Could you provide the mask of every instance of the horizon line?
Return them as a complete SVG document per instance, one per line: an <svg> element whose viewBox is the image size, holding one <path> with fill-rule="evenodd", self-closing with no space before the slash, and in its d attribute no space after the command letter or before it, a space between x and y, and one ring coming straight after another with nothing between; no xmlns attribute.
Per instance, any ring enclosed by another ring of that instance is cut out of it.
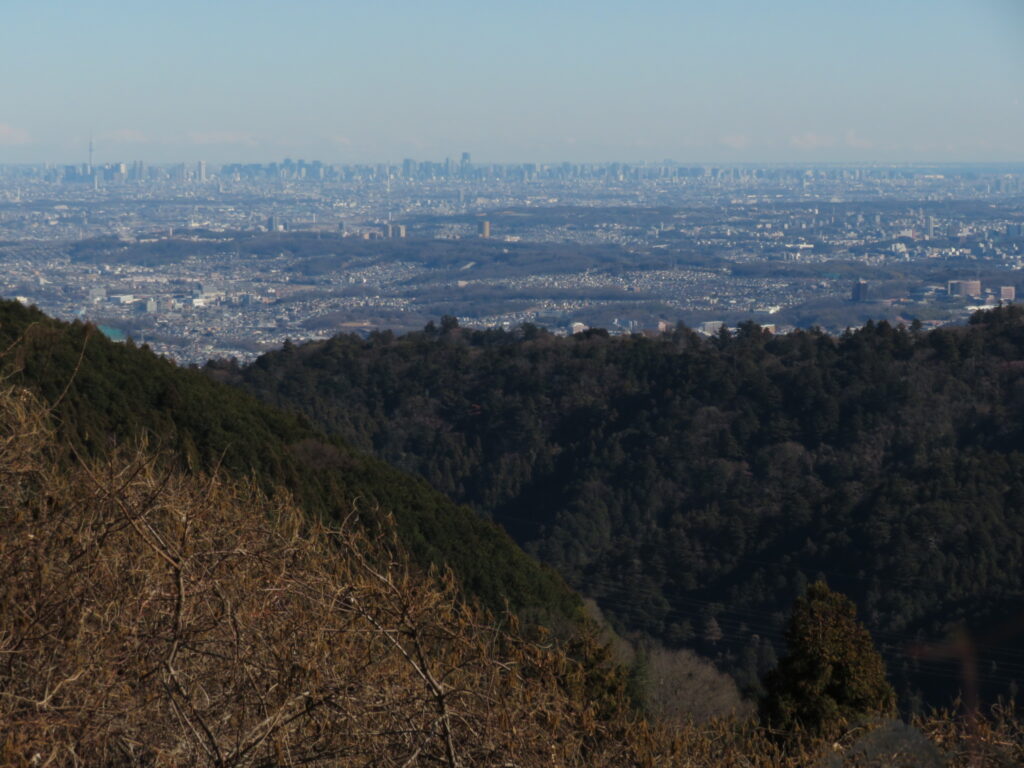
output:
<svg viewBox="0 0 1024 768"><path fill-rule="evenodd" d="M903 167L1010 166L1024 166L1024 159L980 160L962 159L948 160L724 160L703 159L683 160L664 158L656 160L645 159L637 160L610 159L596 160L517 160L470 161L469 166L477 168L530 165L546 165L605 166L611 165L703 167L710 166L741 167L809 167L824 166L847 167ZM327 160L284 157L279 159L217 160L197 156L187 160L147 160L143 158L108 160L92 164L101 168L103 164L140 162L152 166L172 166L190 163L204 162L219 166L241 165L304 164L319 164L329 166L400 166L407 160L422 163L443 164L449 160L458 166L460 162L456 156L447 156L441 159L422 159L404 157L400 160ZM61 160L9 161L0 160L0 167L15 167L89 165L89 162Z"/></svg>

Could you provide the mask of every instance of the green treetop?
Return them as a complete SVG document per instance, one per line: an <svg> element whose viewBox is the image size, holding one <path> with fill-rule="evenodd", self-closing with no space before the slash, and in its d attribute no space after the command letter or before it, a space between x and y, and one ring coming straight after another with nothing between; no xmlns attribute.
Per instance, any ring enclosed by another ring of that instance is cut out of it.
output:
<svg viewBox="0 0 1024 768"><path fill-rule="evenodd" d="M835 734L847 724L868 715L888 713L894 708L895 694L886 677L884 664L866 628L857 620L855 606L847 597L829 589L825 582L819 581L809 586L805 594L796 600L787 633L788 653L766 680L767 695L762 704L762 714L771 726L788 730L797 728L809 733L825 735Z"/></svg>

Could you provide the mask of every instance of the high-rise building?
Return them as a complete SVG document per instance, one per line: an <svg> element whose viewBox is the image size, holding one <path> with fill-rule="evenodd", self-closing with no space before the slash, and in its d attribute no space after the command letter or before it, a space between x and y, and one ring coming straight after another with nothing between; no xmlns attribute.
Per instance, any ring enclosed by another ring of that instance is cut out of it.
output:
<svg viewBox="0 0 1024 768"><path fill-rule="evenodd" d="M869 300L869 287L867 282L863 280L858 280L853 286L851 295L852 301L859 303L865 302Z"/></svg>
<svg viewBox="0 0 1024 768"><path fill-rule="evenodd" d="M196 176L198 183L205 183L207 180L207 166L206 162L201 160L197 163Z"/></svg>
<svg viewBox="0 0 1024 768"><path fill-rule="evenodd" d="M490 222L488 220L484 220L479 223L478 228L479 236L484 239L490 238L491 234Z"/></svg>
<svg viewBox="0 0 1024 768"><path fill-rule="evenodd" d="M1000 286L1000 301L1005 302L1015 302L1015 286Z"/></svg>
<svg viewBox="0 0 1024 768"><path fill-rule="evenodd" d="M707 335L713 335L720 332L725 325L725 321L706 321L701 323L700 324L697 330L701 333Z"/></svg>
<svg viewBox="0 0 1024 768"><path fill-rule="evenodd" d="M980 298L981 294L981 284L979 280L954 280L947 283L947 294L950 296Z"/></svg>

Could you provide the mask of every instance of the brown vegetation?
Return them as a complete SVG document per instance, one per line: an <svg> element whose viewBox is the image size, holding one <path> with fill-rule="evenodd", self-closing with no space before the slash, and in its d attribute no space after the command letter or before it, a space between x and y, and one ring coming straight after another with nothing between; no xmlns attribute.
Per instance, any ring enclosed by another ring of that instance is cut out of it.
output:
<svg viewBox="0 0 1024 768"><path fill-rule="evenodd" d="M0 721L5 725L0 750L4 764L269 766L274 765L618 765L634 763L649 740L642 725L626 718L598 720L596 708L575 692L583 683L582 667L554 648L526 642L455 598L452 580L415 574L402 559L352 525L339 532L315 528L286 498L268 499L251 487L161 471L145 454L67 471L54 460L44 414L21 392L1 395L0 527Z"/></svg>
<svg viewBox="0 0 1024 768"><path fill-rule="evenodd" d="M707 721L714 718L733 717L747 718L753 714L754 705L742 698L732 678L716 669L714 665L687 649L669 649L653 644L644 654L644 708L649 715L667 724L687 724Z"/></svg>
<svg viewBox="0 0 1024 768"><path fill-rule="evenodd" d="M671 737L629 712L615 666L584 636L566 647L525 639L510 617L500 627L491 616L459 600L451 576L416 572L387 535L374 538L355 522L333 531L311 524L284 494L269 499L253 486L167 471L144 450L100 463L71 458L53 440L45 411L24 391L0 390L0 766L523 766L787 766L819 764L825 754L843 754L822 741L778 742L750 721L724 720L673 729ZM922 729L966 766L981 753L970 745L984 742L991 753L1020 758L1022 738L1016 718L979 725L949 719L922 724Z"/></svg>

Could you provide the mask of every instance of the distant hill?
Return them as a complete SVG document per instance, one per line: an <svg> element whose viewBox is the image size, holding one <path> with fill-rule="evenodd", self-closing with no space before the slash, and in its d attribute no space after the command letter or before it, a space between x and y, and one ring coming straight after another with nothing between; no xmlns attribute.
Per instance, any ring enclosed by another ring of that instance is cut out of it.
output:
<svg viewBox="0 0 1024 768"><path fill-rule="evenodd" d="M336 524L356 514L371 523L381 513L393 513L403 545L421 565L440 564L451 566L467 593L495 611L506 606L554 621L577 615L579 601L557 574L525 555L499 526L485 521L465 506L457 506L422 480L348 446L342 439L329 439L305 418L287 414L242 392L212 380L197 370L183 369L143 348L112 342L88 325L62 323L15 302L1 301L0 306L0 362L6 382L26 386L53 404L60 438L86 457L103 457L116 445L144 439L150 448L178 458L178 466L205 472L220 468L241 479L253 478L268 493L279 487L289 490L308 514Z"/></svg>
<svg viewBox="0 0 1024 768"><path fill-rule="evenodd" d="M313 277L345 269L354 270L380 264L409 263L429 269L455 273L472 260L476 277L493 277L543 273L548 274L573 273L588 270L664 267L669 261L666 256L636 254L616 245L583 246L573 243L536 243L475 239L457 240L413 239L365 240L330 233L310 232L266 233L234 232L216 233L190 229L184 236L141 242L130 242L111 236L82 240L68 247L71 261L86 263L158 265L174 264L195 257L243 258L247 260L273 260L288 255L286 270L298 276Z"/></svg>
<svg viewBox="0 0 1024 768"><path fill-rule="evenodd" d="M1024 661L1018 651L1024 619L1024 311L1013 306L977 315L969 326L925 332L871 323L838 339L812 331L775 338L751 324L708 341L683 328L656 338L615 338L598 331L563 339L529 325L514 332L461 330L453 320L407 335L341 336L268 354L244 368L212 364L209 375L234 383L275 405L299 410L323 429L405 470L419 473L440 490L499 522L520 542L598 603L617 625L715 656L751 689L779 651L786 607L819 575L853 598L885 652L894 682L909 702L921 695L944 702L964 685L956 653L928 646L963 621L977 657L976 683L992 697L1024 682Z"/></svg>

